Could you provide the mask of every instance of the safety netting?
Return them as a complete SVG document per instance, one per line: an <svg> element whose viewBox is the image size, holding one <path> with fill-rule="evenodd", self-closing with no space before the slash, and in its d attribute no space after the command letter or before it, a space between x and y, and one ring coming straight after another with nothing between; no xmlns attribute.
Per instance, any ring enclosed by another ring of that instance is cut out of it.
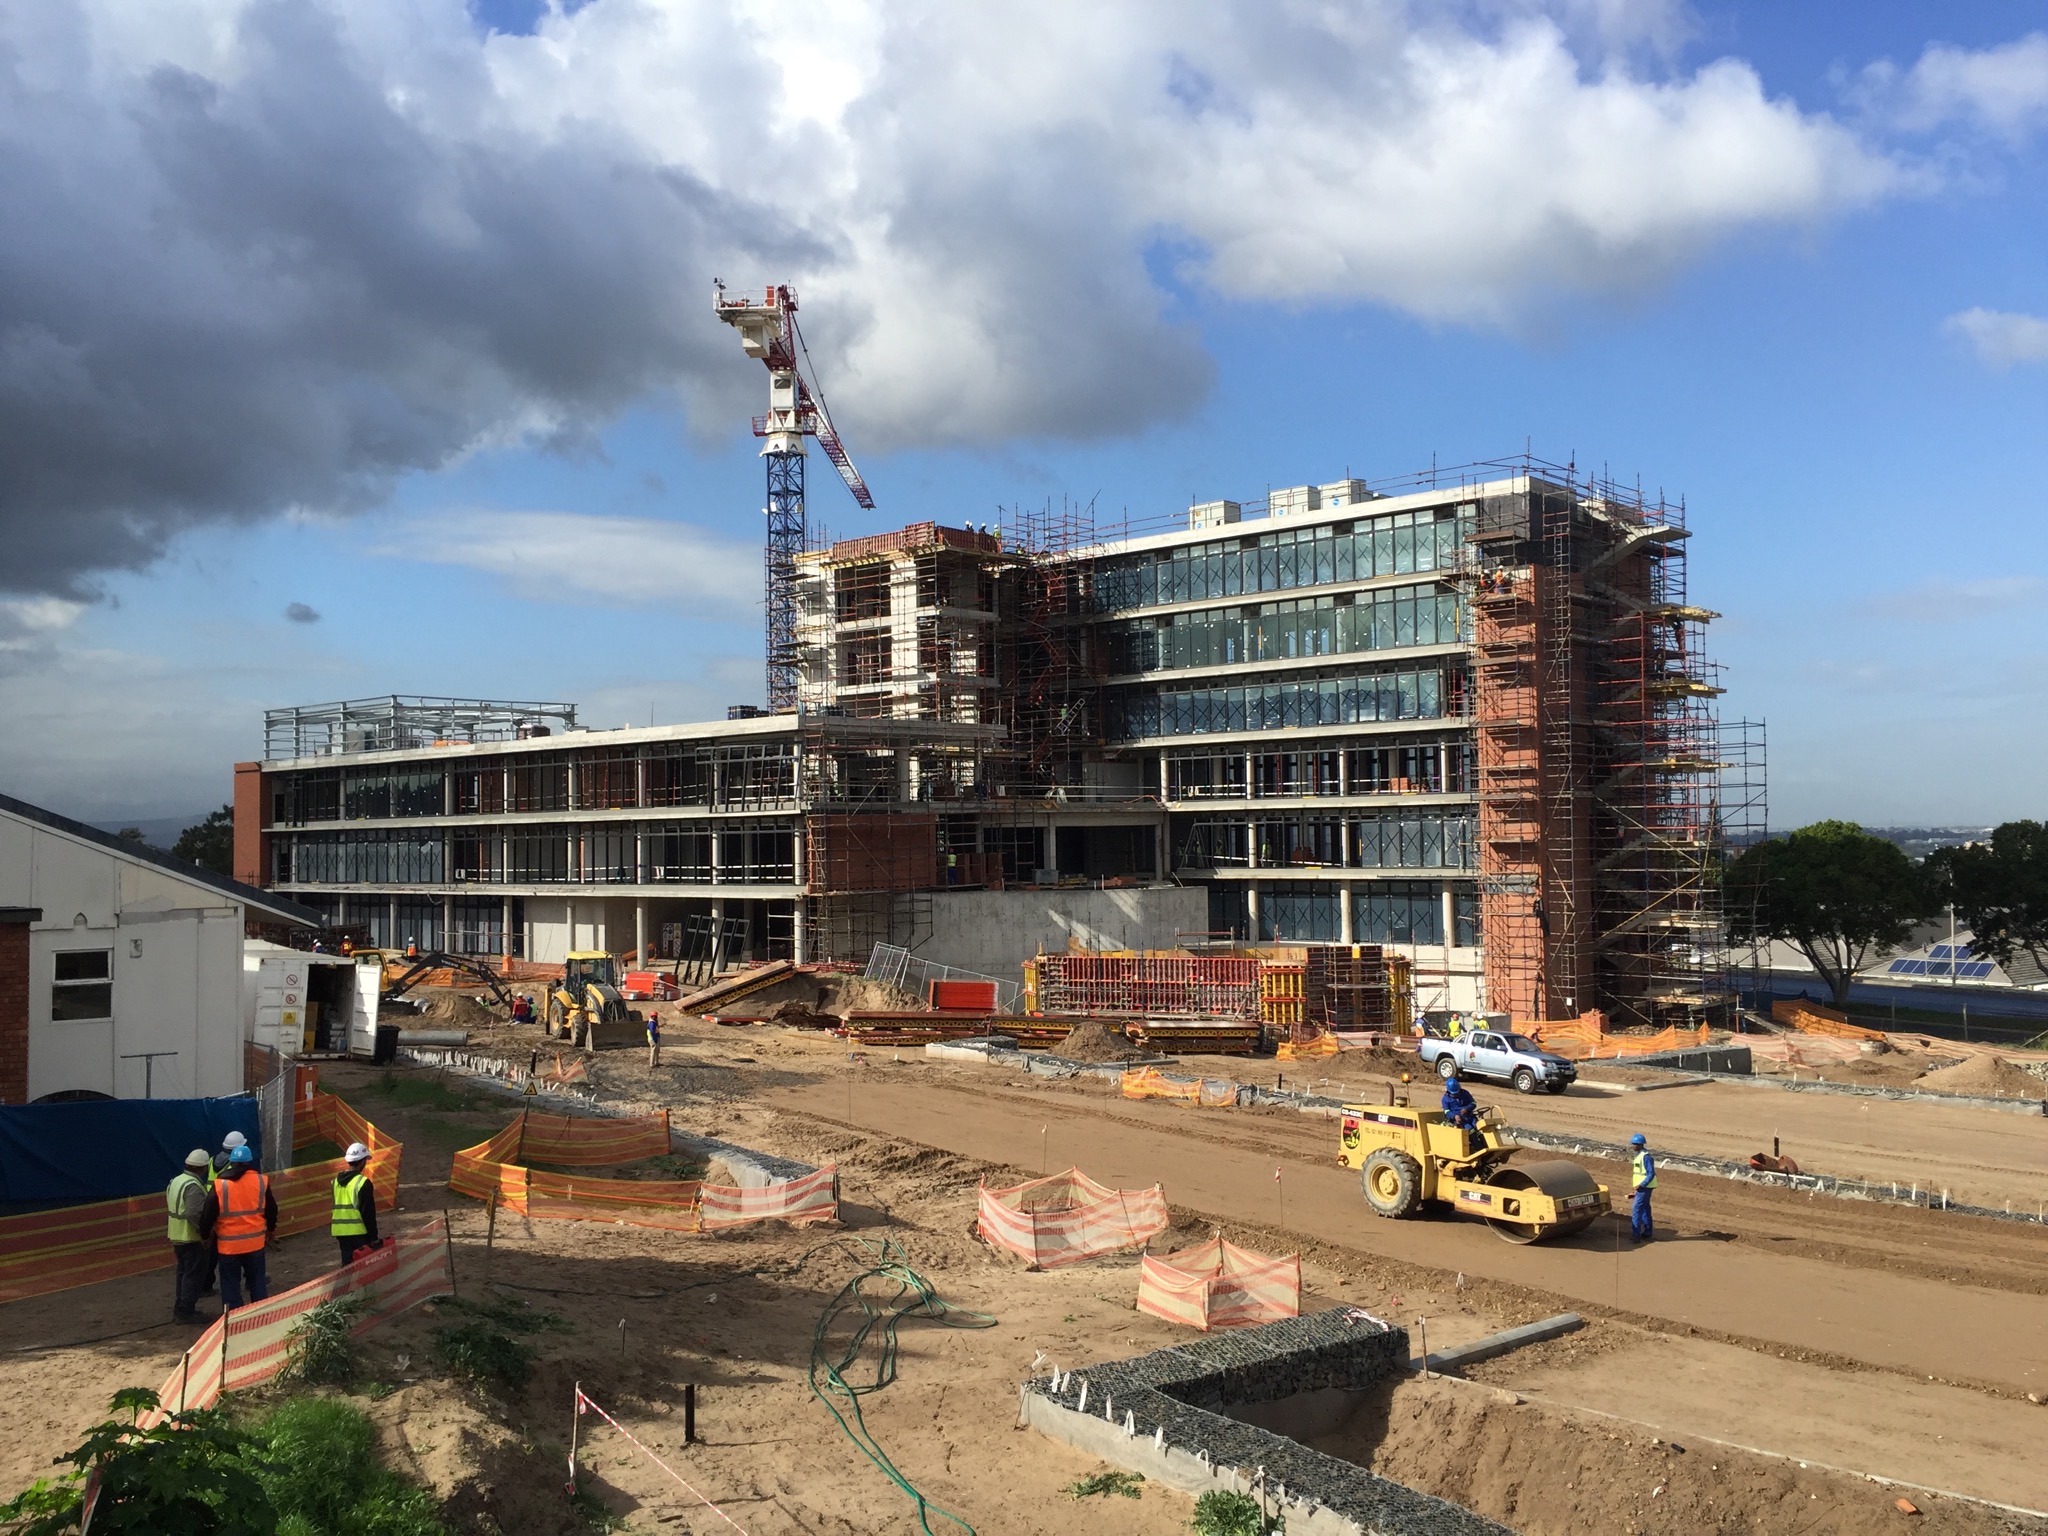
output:
<svg viewBox="0 0 2048 1536"><path fill-rule="evenodd" d="M219 1316L189 1348L158 1390L159 1409L142 1417L145 1428L174 1412L214 1406L222 1392L245 1390L272 1379L287 1363L289 1334L317 1305L355 1295L368 1303L352 1328L357 1334L433 1296L454 1293L445 1217L435 1217L414 1233L391 1237L347 1266Z"/></svg>
<svg viewBox="0 0 2048 1536"><path fill-rule="evenodd" d="M0 1219L0 1303L171 1267L174 1255L166 1237L167 1208L163 1192L92 1203ZM309 1078L302 1078L292 1123L295 1151L325 1139L340 1148L361 1140L372 1152L368 1170L381 1212L396 1208L402 1145L338 1098L319 1092ZM326 1227L332 1215L331 1182L347 1165L338 1157L267 1172L279 1209L278 1239ZM162 1181L167 1187L177 1168L165 1169Z"/></svg>
<svg viewBox="0 0 2048 1536"><path fill-rule="evenodd" d="M629 1179L572 1170L609 1168L669 1155L671 1143L668 1112L636 1117L604 1118L563 1116L527 1110L485 1142L455 1153L448 1185L451 1190L530 1217L571 1220L593 1220L692 1232L713 1230L773 1219L803 1224L837 1217L837 1169L829 1167L747 1188L693 1180Z"/></svg>
<svg viewBox="0 0 2048 1536"><path fill-rule="evenodd" d="M1165 1256L1145 1255L1141 1258L1137 1310L1204 1331L1256 1325L1300 1315L1301 1264L1298 1254L1275 1258L1241 1248L1217 1236L1195 1247Z"/></svg>
<svg viewBox="0 0 2048 1536"><path fill-rule="evenodd" d="M1239 1084L1226 1080L1193 1079L1166 1075L1155 1068L1145 1067L1128 1070L1120 1075L1120 1088L1123 1096L1132 1099L1160 1098L1197 1104L1206 1107L1231 1107L1238 1103Z"/></svg>
<svg viewBox="0 0 2048 1536"><path fill-rule="evenodd" d="M1651 1035L1607 1034L1595 1015L1579 1019L1518 1022L1516 1028L1533 1036L1544 1051L1574 1060L1617 1059L1706 1046L1710 1040L1710 1029L1705 1024L1692 1029L1671 1026Z"/></svg>
<svg viewBox="0 0 2048 1536"><path fill-rule="evenodd" d="M1024 1258L1032 1269L1048 1269L1123 1250L1141 1247L1170 1224L1161 1186L1141 1190L1121 1190L1100 1184L1074 1167L1062 1173L1004 1188L980 1187L978 1231L984 1241Z"/></svg>

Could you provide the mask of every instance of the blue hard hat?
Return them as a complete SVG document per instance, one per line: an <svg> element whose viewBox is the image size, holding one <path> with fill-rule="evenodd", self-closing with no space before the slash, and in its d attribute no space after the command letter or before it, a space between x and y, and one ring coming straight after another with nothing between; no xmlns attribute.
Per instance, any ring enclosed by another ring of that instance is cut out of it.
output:
<svg viewBox="0 0 2048 1536"><path fill-rule="evenodd" d="M1646 1146L1646 1137L1641 1133L1636 1133L1630 1137L1630 1145L1638 1148Z"/></svg>
<svg viewBox="0 0 2048 1536"><path fill-rule="evenodd" d="M243 1144L232 1148L229 1154L229 1162L234 1165L245 1165L254 1162L254 1154L247 1145Z"/></svg>

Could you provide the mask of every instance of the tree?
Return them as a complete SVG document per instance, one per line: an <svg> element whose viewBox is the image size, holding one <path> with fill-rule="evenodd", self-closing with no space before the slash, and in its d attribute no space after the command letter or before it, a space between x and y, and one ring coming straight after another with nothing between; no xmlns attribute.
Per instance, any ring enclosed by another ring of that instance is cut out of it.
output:
<svg viewBox="0 0 2048 1536"><path fill-rule="evenodd" d="M231 805L225 805L201 821L188 827L180 834L171 851L174 856L196 863L219 874L233 877L233 813Z"/></svg>
<svg viewBox="0 0 2048 1536"><path fill-rule="evenodd" d="M1934 885L1900 848L1850 822L1823 821L1746 849L1729 865L1726 880L1732 939L1783 939L1797 946L1827 984L1836 1008L1845 1007L1854 974L1879 954L1905 942L1914 924L1931 916L1941 903Z"/></svg>
<svg viewBox="0 0 2048 1536"><path fill-rule="evenodd" d="M2048 970L2048 825L2032 821L2012 821L1996 827L1988 844L1939 849L1929 856L1928 864L1939 893L1954 905L1958 923L1970 929L1972 954L2008 967L2020 951Z"/></svg>
<svg viewBox="0 0 2048 1536"><path fill-rule="evenodd" d="M120 841L140 848L149 846L145 835L140 828L132 825L120 828L115 834Z"/></svg>

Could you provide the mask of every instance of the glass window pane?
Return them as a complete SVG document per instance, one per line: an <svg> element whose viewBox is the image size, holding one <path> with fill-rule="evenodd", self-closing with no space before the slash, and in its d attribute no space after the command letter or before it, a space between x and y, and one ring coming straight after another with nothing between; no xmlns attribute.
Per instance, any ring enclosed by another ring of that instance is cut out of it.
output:
<svg viewBox="0 0 2048 1536"><path fill-rule="evenodd" d="M61 982L105 979L110 977L110 963L111 951L102 949L80 951L60 952L54 955L54 980Z"/></svg>
<svg viewBox="0 0 2048 1536"><path fill-rule="evenodd" d="M110 982L100 982L53 986L51 1000L51 1019L56 1022L110 1019L112 1015Z"/></svg>

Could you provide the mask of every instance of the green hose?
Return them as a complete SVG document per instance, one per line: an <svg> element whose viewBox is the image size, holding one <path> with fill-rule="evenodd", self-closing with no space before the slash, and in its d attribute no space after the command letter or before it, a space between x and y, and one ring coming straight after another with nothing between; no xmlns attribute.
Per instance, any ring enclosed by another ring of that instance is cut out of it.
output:
<svg viewBox="0 0 2048 1536"><path fill-rule="evenodd" d="M934 1514L971 1536L974 1529L961 1518L930 1502L896 1467L866 1429L859 1399L890 1384L896 1377L898 1351L897 1330L904 1317L923 1316L953 1327L989 1328L998 1321L991 1315L952 1307L939 1298L933 1286L906 1263L907 1255L891 1238L876 1241L857 1239L872 1265L848 1281L825 1307L814 1332L809 1371L809 1386L851 1440L916 1506L920 1530L927 1536L937 1536L929 1522ZM861 1315L835 1356L827 1344L828 1334L857 1307ZM872 1353L871 1371L860 1371L861 1356L879 1328L879 1348ZM864 1378L858 1385L847 1377L856 1371Z"/></svg>

